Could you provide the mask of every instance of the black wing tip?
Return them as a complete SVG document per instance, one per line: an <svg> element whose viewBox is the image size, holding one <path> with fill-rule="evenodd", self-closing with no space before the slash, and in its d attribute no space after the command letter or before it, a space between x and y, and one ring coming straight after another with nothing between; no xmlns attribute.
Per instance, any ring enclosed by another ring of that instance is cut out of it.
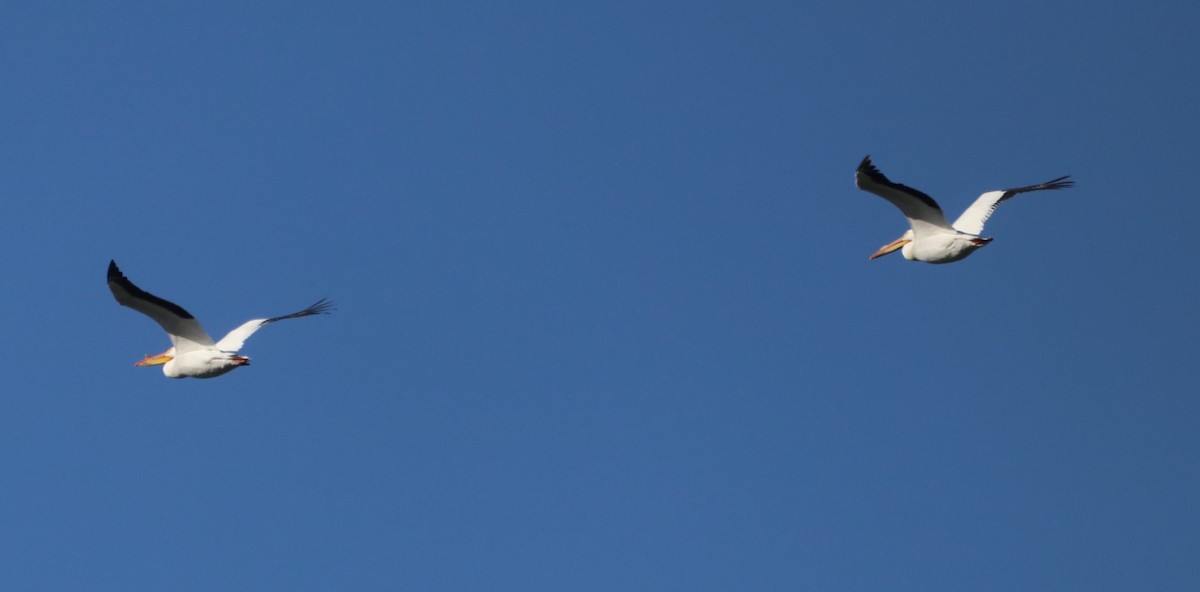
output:
<svg viewBox="0 0 1200 592"><path fill-rule="evenodd" d="M128 289L132 288L131 291L138 290L126 276L122 272L117 265L114 260L111 260L107 269L107 283L117 283Z"/></svg>
<svg viewBox="0 0 1200 592"><path fill-rule="evenodd" d="M116 284L130 296L154 303L165 308L183 319L193 319L194 317L180 306L145 291L138 287L121 272L114 260L110 260L107 275L107 280L112 291L111 284ZM120 296L114 291L114 295L117 299L118 303L127 306L129 304L121 302Z"/></svg>
<svg viewBox="0 0 1200 592"><path fill-rule="evenodd" d="M870 181L876 184L886 186L905 193L919 200L929 207L940 212L941 208L932 197L917 189L892 181L875 167L868 153L860 163L856 173L856 184L859 188L876 193L873 190L863 187L862 177L866 177Z"/></svg>
<svg viewBox="0 0 1200 592"><path fill-rule="evenodd" d="M1043 184L1048 189L1062 189L1074 187L1075 181L1070 179L1071 175L1066 175L1047 182Z"/></svg>
<svg viewBox="0 0 1200 592"><path fill-rule="evenodd" d="M334 305L335 304L327 299L329 298L322 298L302 311L310 315L323 314L329 314L337 309Z"/></svg>
<svg viewBox="0 0 1200 592"><path fill-rule="evenodd" d="M282 320L312 316L323 314L329 314L336 309L333 303L326 298L321 298L320 300L300 311L286 315L265 319L264 324L272 323Z"/></svg>
<svg viewBox="0 0 1200 592"><path fill-rule="evenodd" d="M868 154L861 161L856 171L856 177L859 175L864 175L876 183L887 185L895 185L876 167Z"/></svg>
<svg viewBox="0 0 1200 592"><path fill-rule="evenodd" d="M1073 180L1069 180L1072 175L1065 175L1040 184L1006 190L1004 191L1011 196L1021 193L1045 190L1054 190L1065 189L1074 187L1075 183Z"/></svg>

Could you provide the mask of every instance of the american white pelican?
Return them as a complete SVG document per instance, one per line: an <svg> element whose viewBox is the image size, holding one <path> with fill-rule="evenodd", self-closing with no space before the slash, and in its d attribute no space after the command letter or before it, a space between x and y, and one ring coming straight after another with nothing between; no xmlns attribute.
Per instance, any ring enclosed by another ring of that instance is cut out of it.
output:
<svg viewBox="0 0 1200 592"><path fill-rule="evenodd" d="M240 366L248 365L250 359L236 354L246 339L263 326L281 320L329 313L333 306L323 298L300 312L271 318L250 320L231 331L219 341L214 342L194 317L180 306L151 294L139 288L123 275L114 261L110 261L107 273L108 285L118 304L129 307L150 317L168 333L173 346L160 355L148 356L134 365L139 366L163 365L163 373L169 378L211 378L227 373Z"/></svg>
<svg viewBox="0 0 1200 592"><path fill-rule="evenodd" d="M1074 183L1064 176L1041 184L984 193L951 225L946 220L940 207L930 196L916 189L890 181L873 165L869 155L861 161L856 173L856 187L884 198L900 209L912 227L898 239L882 247L869 257L874 259L900 249L905 259L934 263L949 263L963 259L992 240L980 236L985 223L999 204L1020 193L1044 190L1052 190L1072 187Z"/></svg>

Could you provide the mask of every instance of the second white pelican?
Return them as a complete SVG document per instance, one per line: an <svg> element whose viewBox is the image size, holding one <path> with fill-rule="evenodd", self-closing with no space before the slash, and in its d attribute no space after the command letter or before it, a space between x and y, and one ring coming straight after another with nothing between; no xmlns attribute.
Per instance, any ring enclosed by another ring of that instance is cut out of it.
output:
<svg viewBox="0 0 1200 592"><path fill-rule="evenodd" d="M900 209L912 227L898 239L882 247L868 258L874 259L900 249L905 259L937 264L959 261L994 239L980 236L985 223L1000 203L1020 193L1044 190L1054 190L1072 187L1074 182L1063 176L1041 184L984 193L951 225L947 222L939 205L927 194L907 186L892 182L875 167L868 154L861 162L856 172L856 187L884 198Z"/></svg>
<svg viewBox="0 0 1200 592"><path fill-rule="evenodd" d="M171 378L209 378L219 376L249 363L249 358L237 354L246 339L263 326L281 320L329 313L333 306L323 298L300 312L271 318L250 320L231 331L219 341L214 342L195 318L180 306L146 292L135 285L122 274L114 261L110 261L107 273L108 286L119 304L129 307L150 317L167 332L173 344L167 351L155 356L148 356L134 365L139 366L163 365L163 374Z"/></svg>

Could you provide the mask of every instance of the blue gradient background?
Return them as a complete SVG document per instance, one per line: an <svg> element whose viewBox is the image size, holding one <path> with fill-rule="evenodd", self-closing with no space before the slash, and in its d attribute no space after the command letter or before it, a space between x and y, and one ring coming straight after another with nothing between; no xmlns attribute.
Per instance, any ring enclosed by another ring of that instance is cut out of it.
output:
<svg viewBox="0 0 1200 592"><path fill-rule="evenodd" d="M0 581L13 590L1196 590L1200 585L1197 447L1196 168L1200 126L1198 5L1117 3L637 2L47 3L7 6L0 21L0 242L6 279L0 406ZM981 192L1074 174L1076 189L1023 196L1003 205L987 226L994 243L962 263L939 267L866 256L906 228L894 207L853 187L854 166L868 152L891 179L926 190L954 216ZM114 303L103 278L110 257L140 286L187 308L218 336L246 319L292 312L325 295L339 304L335 315L273 324L246 344L254 365L212 381L172 381L132 363L169 345L153 322Z"/></svg>

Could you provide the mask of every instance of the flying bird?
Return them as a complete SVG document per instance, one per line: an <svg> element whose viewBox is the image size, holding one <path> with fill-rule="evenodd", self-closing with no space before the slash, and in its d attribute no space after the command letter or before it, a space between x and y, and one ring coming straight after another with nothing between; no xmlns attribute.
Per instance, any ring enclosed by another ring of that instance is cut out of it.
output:
<svg viewBox="0 0 1200 592"><path fill-rule="evenodd" d="M900 209L912 227L898 239L882 247L869 257L874 259L900 249L905 259L937 264L960 261L994 239L980 236L985 223L999 204L1021 193L1069 188L1074 185L1067 175L1041 184L983 193L952 225L948 223L939 205L927 194L902 184L892 182L875 167L868 154L861 162L856 172L856 187L884 198Z"/></svg>
<svg viewBox="0 0 1200 592"><path fill-rule="evenodd" d="M151 294L137 287L120 271L114 261L110 261L107 273L108 285L118 304L129 307L150 317L168 333L173 345L163 353L154 356L148 355L135 366L162 365L164 375L171 378L212 378L249 364L250 358L238 354L246 339L262 327L277 321L329 313L333 305L324 298L299 312L271 318L250 320L231 331L219 341L214 342L194 317L180 306Z"/></svg>

